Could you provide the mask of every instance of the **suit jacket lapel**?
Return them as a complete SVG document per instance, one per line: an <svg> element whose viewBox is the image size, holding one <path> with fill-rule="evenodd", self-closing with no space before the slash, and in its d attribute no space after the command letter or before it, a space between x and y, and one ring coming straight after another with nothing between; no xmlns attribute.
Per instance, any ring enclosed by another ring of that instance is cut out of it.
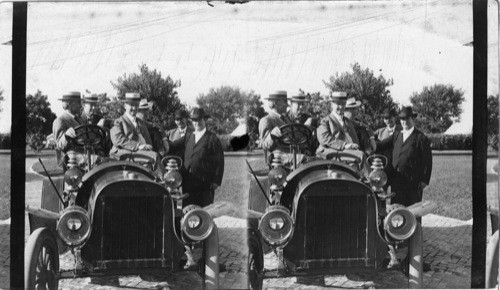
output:
<svg viewBox="0 0 500 290"><path fill-rule="evenodd" d="M132 122L127 116L123 116L123 118L125 122L129 128L127 128L131 131L136 135L138 135L138 133L137 129ZM136 121L137 123L137 118Z"/></svg>
<svg viewBox="0 0 500 290"><path fill-rule="evenodd" d="M344 136L345 134L344 128L343 127L340 123L338 119L330 114L328 116L330 120L338 129L342 135L340 136ZM334 128L331 128L332 134L334 133Z"/></svg>
<svg viewBox="0 0 500 290"><path fill-rule="evenodd" d="M200 144L203 144L205 142L206 138L208 138L207 136L209 133L207 130L203 135L198 141L198 142L195 143L195 147ZM194 137L194 134L193 135Z"/></svg>

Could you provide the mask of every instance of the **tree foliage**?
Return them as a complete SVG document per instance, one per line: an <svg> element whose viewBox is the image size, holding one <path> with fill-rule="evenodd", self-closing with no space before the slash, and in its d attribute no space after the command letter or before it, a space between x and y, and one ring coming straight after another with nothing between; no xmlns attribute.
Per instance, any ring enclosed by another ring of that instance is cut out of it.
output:
<svg viewBox="0 0 500 290"><path fill-rule="evenodd" d="M357 63L351 64L352 72L345 72L339 75L338 73L330 77L328 81L323 81L326 87L329 89L330 93L336 91L343 91L347 93L348 98L354 97L357 100L362 102L362 106L358 117L361 123L374 129L381 126L381 115L384 109L388 107L395 109L396 105L391 97L389 87L393 85L393 79L387 79L380 74L377 78L369 68L364 69Z"/></svg>
<svg viewBox="0 0 500 290"><path fill-rule="evenodd" d="M47 96L42 94L43 93L39 90L33 95L27 95L26 100L26 138L27 142L34 150L39 151L42 147L45 136L50 134L52 131L52 124L56 117L56 116L52 111Z"/></svg>
<svg viewBox="0 0 500 290"><path fill-rule="evenodd" d="M4 96L3 95L4 91L0 88L0 112L2 112L3 108L2 109L2 104L4 100Z"/></svg>
<svg viewBox="0 0 500 290"><path fill-rule="evenodd" d="M453 85L435 84L434 86L430 87L425 86L420 93L414 92L410 98L410 101L413 107L413 110L419 114L415 122L417 127L426 133L441 133L447 130L453 123L454 117L458 120L462 112L461 105L465 99L463 96L464 92L459 89L455 89Z"/></svg>
<svg viewBox="0 0 500 290"><path fill-rule="evenodd" d="M110 82L117 91L117 100L112 100L106 107L110 110L109 114L115 116L121 107L117 104L118 100L123 100L127 92L140 92L141 98L145 98L154 104L151 116L151 123L162 128L170 128L175 126L173 114L176 110L185 107L181 103L176 90L181 84L180 80L174 81L170 76L162 77L161 72L149 69L146 64L142 64L139 68L139 73L124 74L117 79L115 83Z"/></svg>
<svg viewBox="0 0 500 290"><path fill-rule="evenodd" d="M196 100L197 105L205 110L211 117L208 123L209 128L218 134L230 134L238 125L237 119L244 118L247 125L247 129L252 141L258 139L258 122L265 114L259 95L255 95L254 91L247 92L241 91L239 87L222 86L218 88L211 88L207 94L200 94Z"/></svg>
<svg viewBox="0 0 500 290"><path fill-rule="evenodd" d="M498 150L499 132L499 95L497 94L496 96L490 95L487 100L487 106L488 122L487 129L488 143L494 150Z"/></svg>

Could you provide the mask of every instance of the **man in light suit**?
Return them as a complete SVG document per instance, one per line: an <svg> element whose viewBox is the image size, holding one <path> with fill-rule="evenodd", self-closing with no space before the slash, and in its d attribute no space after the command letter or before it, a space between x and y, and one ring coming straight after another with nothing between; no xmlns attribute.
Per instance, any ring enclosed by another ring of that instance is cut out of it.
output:
<svg viewBox="0 0 500 290"><path fill-rule="evenodd" d="M357 134L358 139L360 148L360 150L364 151L368 156L373 154L376 147L375 141L373 135L373 131L359 122L358 119L359 108L362 104L361 101L358 101L353 98L349 98L346 103L344 115L347 119L351 120Z"/></svg>
<svg viewBox="0 0 500 290"><path fill-rule="evenodd" d="M396 130L392 136L382 141L377 142L378 151L392 148L392 165L394 169L394 175L391 179L392 192L393 190L397 195L391 199L391 202L401 204L407 206L414 204L422 200L423 190L430 182L432 167L432 152L430 148L430 141L423 133L414 127L414 118L418 115L413 112L411 107L403 107L399 115L403 130L400 132Z"/></svg>
<svg viewBox="0 0 500 290"><path fill-rule="evenodd" d="M141 99L136 116L140 119L144 121L151 138L153 149L153 151L158 152L162 157L166 155L166 151L168 150L168 140L166 136L165 131L154 125L150 121L150 115L153 104L149 102L145 99Z"/></svg>
<svg viewBox="0 0 500 290"><path fill-rule="evenodd" d="M124 100L125 106L125 112L122 116L115 120L113 126L110 131L111 138L113 145L112 149L110 151L110 156L114 156L118 158L124 154L135 152L148 156L155 160L156 167L163 170L160 160L160 155L156 152L153 151L152 141L145 122L137 117L138 108L140 103L140 97L139 93L127 93Z"/></svg>
<svg viewBox="0 0 500 290"><path fill-rule="evenodd" d="M171 143L182 138L188 133L194 132L194 127L190 124L188 124L188 120L189 116L187 112L183 109L179 109L174 112L175 123L177 127L166 132L166 136ZM169 154L178 156L184 159L184 151L181 149L177 151L171 151Z"/></svg>
<svg viewBox="0 0 500 290"><path fill-rule="evenodd" d="M347 94L344 92L333 92L331 98L331 106L332 110L330 114L322 119L317 129L317 137L320 144L316 152L316 154L324 158L328 158L333 154L347 149L354 150L359 150L359 141L353 123L349 119L344 117L345 108L347 99Z"/></svg>
<svg viewBox="0 0 500 290"><path fill-rule="evenodd" d="M63 113L54 120L52 130L56 145L56 154L58 163L61 162L62 155L66 153L67 151L76 149L71 142L71 139L75 137L75 132L74 128L84 123L80 116L81 104L81 93L73 91L65 94L58 100L62 100Z"/></svg>

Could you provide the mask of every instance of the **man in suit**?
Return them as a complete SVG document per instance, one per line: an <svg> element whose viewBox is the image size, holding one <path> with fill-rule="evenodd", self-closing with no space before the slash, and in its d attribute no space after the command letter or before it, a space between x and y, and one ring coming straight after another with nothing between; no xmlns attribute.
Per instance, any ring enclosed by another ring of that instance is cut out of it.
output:
<svg viewBox="0 0 500 290"><path fill-rule="evenodd" d="M173 142L182 138L187 134L185 133L190 133L194 132L194 127L190 124L188 124L188 120L189 116L187 112L183 109L179 109L174 112L175 123L177 127L166 132L166 136L169 142ZM183 149L179 149L181 150L169 152L169 154L178 156L182 158L184 157L184 153Z"/></svg>
<svg viewBox="0 0 500 290"><path fill-rule="evenodd" d="M275 138L280 137L281 135L280 127L287 124L291 124L292 122L286 114L287 102L287 91L277 91L270 94L268 98L263 98L268 101L268 105L270 110L268 114L259 120L259 127L260 147L264 149L265 155L267 159L267 152L271 152L276 149L278 149L278 145L275 141ZM280 148L286 150L288 148Z"/></svg>
<svg viewBox="0 0 500 290"><path fill-rule="evenodd" d="M287 117L291 120L292 123L300 124L308 126L311 129L312 137L307 144L307 147L305 147L301 150L307 155L312 156L319 144L318 143L316 135L316 130L318 121L314 119L311 115L306 112L307 108L308 100L308 96L307 96L301 92L293 95L290 99L290 109L287 113Z"/></svg>
<svg viewBox="0 0 500 290"><path fill-rule="evenodd" d="M432 152L430 148L430 141L423 133L414 127L414 118L418 115L412 111L412 107L403 107L399 114L402 127L402 132L394 131L392 136L382 141L377 141L377 146L378 150L384 150L392 148L392 165L394 169L394 174L391 179L392 190L397 194L391 200L392 203L396 203L408 206L416 203L422 200L423 189L429 184L432 170Z"/></svg>
<svg viewBox="0 0 500 290"><path fill-rule="evenodd" d="M368 155L373 155L376 145L373 135L373 131L368 128L364 126L359 122L357 120L358 112L361 105L361 101L356 101L355 98L349 98L346 103L344 115L347 119L351 120L354 126L359 142L360 150L364 151Z"/></svg>
<svg viewBox="0 0 500 290"><path fill-rule="evenodd" d="M152 104L145 99L141 99L136 116L140 119L144 121L151 138L153 149L153 151L159 153L163 158L168 150L168 139L166 135L164 130L160 129L149 122L150 118L150 113L152 108Z"/></svg>
<svg viewBox="0 0 500 290"><path fill-rule="evenodd" d="M98 108L99 100L98 102L98 97L95 95L85 95L82 100L83 109L81 113L81 117L83 121L84 124L88 124L97 125L102 118L102 116L98 114L97 110Z"/></svg>
<svg viewBox="0 0 500 290"><path fill-rule="evenodd" d="M331 96L331 107L332 109L330 114L322 119L317 129L317 137L319 142L319 146L315 153L318 155L325 158L330 156L331 154L346 150L358 150L360 147L358 138L352 121L344 117L344 115L347 99L347 94L344 92L333 92Z"/></svg>
<svg viewBox="0 0 500 290"><path fill-rule="evenodd" d="M152 140L145 122L137 117L138 108L140 103L140 97L139 93L127 93L124 100L125 106L125 112L122 116L115 120L113 126L110 131L111 138L113 145L112 149L110 151L110 155L119 158L124 154L128 154L132 152L137 152L141 154L146 155L155 160L155 167L160 169L160 171L164 171L160 161L160 155L153 150Z"/></svg>
<svg viewBox="0 0 500 290"><path fill-rule="evenodd" d="M58 163L61 163L62 157L67 151L77 149L72 145L71 139L76 137L74 128L84 123L79 115L81 108L81 93L73 91L65 94L58 100L62 101L63 113L54 120L52 128L53 134L55 140L56 154Z"/></svg>
<svg viewBox="0 0 500 290"><path fill-rule="evenodd" d="M213 203L215 190L221 185L224 171L224 155L221 143L217 136L206 129L206 121L209 117L202 108L194 108L191 117L194 127L194 132L187 132L182 138L170 143L170 150L176 151L184 149L184 163L181 171L183 178L183 192L190 194L183 202L184 205L194 204L203 207Z"/></svg>

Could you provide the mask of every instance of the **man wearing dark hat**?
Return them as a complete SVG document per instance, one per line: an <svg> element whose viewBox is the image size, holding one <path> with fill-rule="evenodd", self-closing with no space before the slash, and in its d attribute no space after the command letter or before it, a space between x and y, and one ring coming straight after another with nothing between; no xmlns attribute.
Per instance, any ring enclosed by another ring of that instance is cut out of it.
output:
<svg viewBox="0 0 500 290"><path fill-rule="evenodd" d="M292 123L292 122L286 114L287 102L287 91L277 91L270 94L268 98L264 99L268 101L268 105L270 110L268 114L259 120L259 125L260 147L264 149L265 155L267 159L267 152L271 152L278 148L273 137L281 137L281 132L279 128L284 125Z"/></svg>
<svg viewBox="0 0 500 290"><path fill-rule="evenodd" d="M54 120L52 129L56 145L56 154L59 163L61 159L61 153L65 153L72 148L71 139L75 137L75 132L74 128L84 123L80 116L81 104L81 93L73 91L65 94L58 100L62 100L63 113Z"/></svg>
<svg viewBox="0 0 500 290"><path fill-rule="evenodd" d="M391 179L392 190L397 194L391 200L392 203L396 203L408 206L421 201L423 190L429 183L432 169L432 153L430 147L430 141L423 133L414 127L414 118L418 115L413 112L411 107L403 107L399 114L402 127L402 132L394 131L392 136L382 141L377 142L378 151L392 148L392 165L394 169L394 174Z"/></svg>
<svg viewBox="0 0 500 290"><path fill-rule="evenodd" d="M372 155L376 147L375 141L373 137L373 131L361 124L357 119L359 108L362 104L360 101L356 101L355 98L349 98L346 103L344 115L347 119L351 120L354 126L359 142L360 150L364 151L368 155Z"/></svg>
<svg viewBox="0 0 500 290"><path fill-rule="evenodd" d="M344 92L333 92L331 96L331 107L332 109L330 114L322 119L317 129L317 137L320 145L316 151L316 154L323 157L328 157L330 154L345 150L359 150L359 141L353 124L349 119L344 117L344 115L347 99L347 94Z"/></svg>
<svg viewBox="0 0 500 290"><path fill-rule="evenodd" d="M165 131L155 126L149 122L151 109L153 104L149 102L145 99L141 99L138 109L137 114L137 118L143 120L145 124L150 135L153 148L153 151L158 152L163 158L168 150L168 139L165 133Z"/></svg>
<svg viewBox="0 0 500 290"><path fill-rule="evenodd" d="M194 127L188 123L189 114L183 109L177 109L174 114L174 120L177 127L166 132L167 139L171 142L173 142L182 138L187 134L185 133L190 133L194 132ZM178 156L182 158L184 157L184 153L182 149L176 152L172 151L169 154Z"/></svg>
<svg viewBox="0 0 500 290"><path fill-rule="evenodd" d="M153 150L152 141L145 122L139 118L137 118L137 113L140 102L140 97L139 93L126 93L124 102L125 104L125 112L122 116L115 120L110 132L113 147L110 152L110 155L119 155L133 151L143 150L148 151Z"/></svg>
<svg viewBox="0 0 500 290"><path fill-rule="evenodd" d="M195 204L203 207L213 203L215 190L221 185L224 171L224 155L221 143L217 136L206 129L206 121L209 117L202 108L194 108L191 117L194 128L194 132L186 132L184 136L170 144L170 151L174 151L184 150L184 162L182 171L183 179L183 191L189 193L189 197L184 200L183 205Z"/></svg>

